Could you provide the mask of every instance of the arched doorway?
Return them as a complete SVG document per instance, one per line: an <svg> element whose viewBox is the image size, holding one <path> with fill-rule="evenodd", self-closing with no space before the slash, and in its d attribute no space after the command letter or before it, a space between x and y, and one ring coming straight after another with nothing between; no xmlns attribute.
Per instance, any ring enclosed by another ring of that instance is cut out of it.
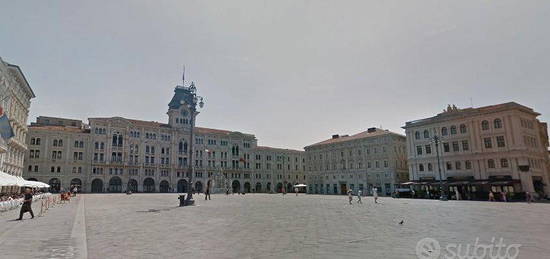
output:
<svg viewBox="0 0 550 259"><path fill-rule="evenodd" d="M50 191L54 193L58 193L59 192L61 187L61 183L59 179L57 178L51 178L48 183L50 186Z"/></svg>
<svg viewBox="0 0 550 259"><path fill-rule="evenodd" d="M94 193L99 193L103 192L103 181L100 179L94 179L91 184L91 192Z"/></svg>
<svg viewBox="0 0 550 259"><path fill-rule="evenodd" d="M187 193L188 186L188 182L184 179L180 179L177 184L177 189L178 193Z"/></svg>
<svg viewBox="0 0 550 259"><path fill-rule="evenodd" d="M76 187L78 192L80 192L82 187L82 182L79 178L76 178L72 179L70 183L71 191Z"/></svg>
<svg viewBox="0 0 550 259"><path fill-rule="evenodd" d="M262 187L261 183L257 182L259 183L256 183L255 192L259 193L259 192L263 191L262 190L261 191Z"/></svg>
<svg viewBox="0 0 550 259"><path fill-rule="evenodd" d="M232 189L233 193L240 193L240 182L238 180L234 180L232 183Z"/></svg>
<svg viewBox="0 0 550 259"><path fill-rule="evenodd" d="M161 193L168 193L170 191L169 182L165 180L164 180L160 182L160 184L159 188Z"/></svg>
<svg viewBox="0 0 550 259"><path fill-rule="evenodd" d="M109 181L109 192L118 193L122 192L122 181L120 177L116 176L113 176Z"/></svg>
<svg viewBox="0 0 550 259"><path fill-rule="evenodd" d="M199 181L198 180L195 184L195 192L198 193L202 193L203 189L203 184Z"/></svg>
<svg viewBox="0 0 550 259"><path fill-rule="evenodd" d="M246 193L250 193L251 187L251 186L249 182L245 182L244 185L244 192Z"/></svg>
<svg viewBox="0 0 550 259"><path fill-rule="evenodd" d="M281 193L283 190L283 185L282 183L278 183L276 187L276 191L277 193Z"/></svg>
<svg viewBox="0 0 550 259"><path fill-rule="evenodd" d="M151 178L146 178L143 183L143 191L149 193L155 192L155 184L153 179Z"/></svg>
<svg viewBox="0 0 550 259"><path fill-rule="evenodd" d="M268 182L267 185L266 190L267 192L271 192L271 182Z"/></svg>
<svg viewBox="0 0 550 259"><path fill-rule="evenodd" d="M127 190L133 192L138 192L138 184L137 180L133 179L130 179L128 182Z"/></svg>

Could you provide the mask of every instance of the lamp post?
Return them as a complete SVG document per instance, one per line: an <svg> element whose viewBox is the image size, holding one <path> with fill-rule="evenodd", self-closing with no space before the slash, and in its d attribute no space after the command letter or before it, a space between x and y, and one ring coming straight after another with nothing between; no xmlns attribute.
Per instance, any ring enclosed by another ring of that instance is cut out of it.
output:
<svg viewBox="0 0 550 259"><path fill-rule="evenodd" d="M439 176L439 186L440 196L440 200L445 201L447 200L447 198L445 194L444 195L442 176L441 167L440 163L439 144L440 140L438 136L434 135L433 140L433 141L435 144L436 153L437 159L438 170Z"/></svg>
<svg viewBox="0 0 550 259"><path fill-rule="evenodd" d="M198 96L196 93L196 88L193 81L191 85L185 89L186 93L182 102L183 105L186 105L190 112L190 133L189 156L189 166L188 171L190 172L188 194L185 203L186 206L195 204L192 196L193 194L193 184L194 170L195 166L193 164L193 150L194 136L195 116L198 114L197 109L197 104L201 108L204 106L203 97Z"/></svg>

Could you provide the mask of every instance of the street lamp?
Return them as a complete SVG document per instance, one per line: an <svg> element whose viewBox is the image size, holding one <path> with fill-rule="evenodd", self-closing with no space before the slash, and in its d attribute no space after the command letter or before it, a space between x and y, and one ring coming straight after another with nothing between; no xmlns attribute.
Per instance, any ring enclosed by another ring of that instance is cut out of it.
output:
<svg viewBox="0 0 550 259"><path fill-rule="evenodd" d="M440 140L438 136L434 135L433 140L434 144L435 142L435 147L436 151L437 161L439 176L439 186L440 196L440 200L445 201L447 200L447 198L445 194L444 194L442 177L440 161L439 146L439 144Z"/></svg>
<svg viewBox="0 0 550 259"><path fill-rule="evenodd" d="M203 97L196 95L196 88L194 82L191 82L191 84L188 88L184 87L185 93L184 98L181 102L182 105L186 105L190 112L190 133L189 156L189 167L188 171L191 172L189 179L188 194L185 203L186 206L194 204L192 187L193 188L194 167L193 162L193 151L194 136L195 116L198 114L197 109L197 105L202 109L204 105Z"/></svg>

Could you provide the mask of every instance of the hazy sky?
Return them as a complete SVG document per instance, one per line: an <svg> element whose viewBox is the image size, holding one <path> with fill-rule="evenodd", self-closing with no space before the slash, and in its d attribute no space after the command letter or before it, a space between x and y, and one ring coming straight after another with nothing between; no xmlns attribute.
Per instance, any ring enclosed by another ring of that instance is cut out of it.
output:
<svg viewBox="0 0 550 259"><path fill-rule="evenodd" d="M307 145L329 138L333 134L354 134L376 125L401 133L404 122L434 115L451 103L459 107L478 106L514 101L531 107L543 114L539 119L550 122L550 1L387 1L301 1L261 0L239 1L110 1L20 1L0 0L0 55L5 61L20 65L37 96L32 102L30 120L40 115L85 119L89 117L114 116L167 122L166 110L175 85L180 83L183 63L187 66L186 79L195 81L200 94L205 97L206 105L196 121L199 126L234 130L255 134L261 145L299 149Z"/></svg>

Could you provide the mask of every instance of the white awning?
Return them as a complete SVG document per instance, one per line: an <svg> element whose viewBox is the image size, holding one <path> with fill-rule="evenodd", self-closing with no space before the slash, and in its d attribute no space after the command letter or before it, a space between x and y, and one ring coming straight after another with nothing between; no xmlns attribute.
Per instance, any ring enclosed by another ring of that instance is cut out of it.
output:
<svg viewBox="0 0 550 259"><path fill-rule="evenodd" d="M0 186L18 186L22 187L39 188L47 188L51 187L47 184L41 182L35 181L29 181L25 180L21 177L17 177L0 171Z"/></svg>
<svg viewBox="0 0 550 259"><path fill-rule="evenodd" d="M17 186L18 181L17 178L17 177L10 175L1 171L0 172L0 186Z"/></svg>

